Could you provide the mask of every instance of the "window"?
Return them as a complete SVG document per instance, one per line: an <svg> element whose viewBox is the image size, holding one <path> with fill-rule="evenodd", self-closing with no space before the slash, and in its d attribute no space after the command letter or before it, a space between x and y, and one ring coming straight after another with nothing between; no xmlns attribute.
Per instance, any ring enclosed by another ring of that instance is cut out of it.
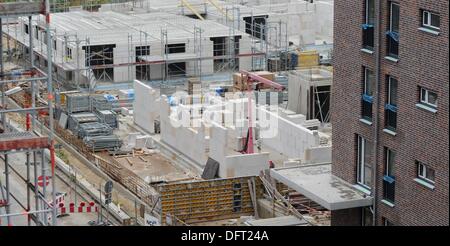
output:
<svg viewBox="0 0 450 246"><path fill-rule="evenodd" d="M364 79L363 84L362 107L362 118L366 120L371 121L372 119L372 115L373 93L375 81L374 76L374 72L367 68L364 68L363 71L363 75Z"/></svg>
<svg viewBox="0 0 450 246"><path fill-rule="evenodd" d="M186 45L184 43L180 43L178 44L170 44L166 45L166 54L178 53L182 53L186 52Z"/></svg>
<svg viewBox="0 0 450 246"><path fill-rule="evenodd" d="M44 44L47 45L47 40L48 42L47 38L48 40L47 33L46 31L42 31L41 34L41 38Z"/></svg>
<svg viewBox="0 0 450 246"><path fill-rule="evenodd" d="M39 27L37 26L35 26L35 39L37 39L38 41L39 37Z"/></svg>
<svg viewBox="0 0 450 246"><path fill-rule="evenodd" d="M386 218L384 217L382 217L382 221L384 226L394 226L394 224Z"/></svg>
<svg viewBox="0 0 450 246"><path fill-rule="evenodd" d="M384 152L385 156L385 160L383 182L383 199L391 203L394 203L395 199L395 152L388 148L385 148Z"/></svg>
<svg viewBox="0 0 450 246"><path fill-rule="evenodd" d="M29 28L28 24L24 24L24 32L27 34L29 34Z"/></svg>
<svg viewBox="0 0 450 246"><path fill-rule="evenodd" d="M386 129L393 131L397 130L396 129L397 123L397 99L398 81L394 77L388 76L387 83L387 102L385 106L385 125Z"/></svg>
<svg viewBox="0 0 450 246"><path fill-rule="evenodd" d="M68 81L72 81L73 79L73 71L67 71L66 74L66 80Z"/></svg>
<svg viewBox="0 0 450 246"><path fill-rule="evenodd" d="M366 0L365 3L365 22L362 26L363 30L363 49L367 49L372 51L374 46L374 25L375 19L374 0Z"/></svg>
<svg viewBox="0 0 450 246"><path fill-rule="evenodd" d="M369 189L371 188L372 180L372 166L371 162L372 152L372 144L367 141L367 140L360 136L358 136L358 145L357 168L357 183Z"/></svg>
<svg viewBox="0 0 450 246"><path fill-rule="evenodd" d="M72 58L72 49L68 47L66 47L66 52L65 50L66 56L66 60L71 60Z"/></svg>
<svg viewBox="0 0 450 246"><path fill-rule="evenodd" d="M387 52L388 56L396 59L398 58L399 42L399 18L400 10L399 5L393 2L390 3L389 29L387 33Z"/></svg>
<svg viewBox="0 0 450 246"><path fill-rule="evenodd" d="M52 47L55 52L57 48L57 40L55 39L51 40L53 41L53 47Z"/></svg>
<svg viewBox="0 0 450 246"><path fill-rule="evenodd" d="M432 184L436 183L435 182L435 170L429 167L423 163L418 161L416 161L417 169L417 174L418 178Z"/></svg>
<svg viewBox="0 0 450 246"><path fill-rule="evenodd" d="M440 16L437 14L427 11L423 10L422 13L422 25L423 27L435 30L439 30L440 28Z"/></svg>
<svg viewBox="0 0 450 246"><path fill-rule="evenodd" d="M425 104L425 105L433 108L437 108L437 93L431 91L422 87L420 89L420 103Z"/></svg>

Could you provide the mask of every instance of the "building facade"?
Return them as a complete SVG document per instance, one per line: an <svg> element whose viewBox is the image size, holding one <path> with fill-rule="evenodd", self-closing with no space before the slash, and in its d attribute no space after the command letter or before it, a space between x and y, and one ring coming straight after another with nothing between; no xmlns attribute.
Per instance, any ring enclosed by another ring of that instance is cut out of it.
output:
<svg viewBox="0 0 450 246"><path fill-rule="evenodd" d="M333 174L353 184L358 188L374 198L374 203L372 207L332 211L332 225L449 225L449 78L448 1L438 0L342 0L335 1L334 40L334 70L332 115L333 133L332 170Z"/></svg>

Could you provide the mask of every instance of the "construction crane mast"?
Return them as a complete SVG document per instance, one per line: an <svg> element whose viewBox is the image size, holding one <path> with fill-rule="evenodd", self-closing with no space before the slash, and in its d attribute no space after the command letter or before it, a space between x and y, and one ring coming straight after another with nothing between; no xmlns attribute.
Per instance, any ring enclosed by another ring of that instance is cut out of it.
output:
<svg viewBox="0 0 450 246"><path fill-rule="evenodd" d="M246 146L243 151L247 154L254 154L253 141L253 126L252 111L253 113L252 104L253 84L260 85L265 85L275 89L278 91L282 91L284 88L282 85L265 78L255 73L249 72L245 70L240 70L241 76L247 85L248 107L248 134L246 144Z"/></svg>

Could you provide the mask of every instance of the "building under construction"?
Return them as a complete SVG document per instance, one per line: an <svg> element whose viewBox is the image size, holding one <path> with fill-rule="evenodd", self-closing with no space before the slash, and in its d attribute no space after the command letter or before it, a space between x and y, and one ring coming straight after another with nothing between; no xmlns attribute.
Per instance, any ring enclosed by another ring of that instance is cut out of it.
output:
<svg viewBox="0 0 450 246"><path fill-rule="evenodd" d="M47 1L0 3L2 41L1 60L1 84L2 88L0 148L5 174L1 176L0 225L237 225L330 225L330 213L335 210L369 206L373 201L350 184L333 176L330 171L331 155L330 93L332 85L331 51L333 1L282 1L278 4L255 1L246 4L217 1L111 1L107 4L71 6L69 0L51 4ZM305 24L303 30L292 26L297 20ZM26 165L17 166L23 159Z"/></svg>

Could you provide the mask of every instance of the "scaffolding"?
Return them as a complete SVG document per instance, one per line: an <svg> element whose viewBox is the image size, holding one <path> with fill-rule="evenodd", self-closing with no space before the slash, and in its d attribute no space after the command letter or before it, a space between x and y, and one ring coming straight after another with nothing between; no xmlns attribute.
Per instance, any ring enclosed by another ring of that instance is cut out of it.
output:
<svg viewBox="0 0 450 246"><path fill-rule="evenodd" d="M34 132L38 112L46 111L50 118L53 118L53 110L52 59L52 45L47 46L46 55L49 59L46 73L35 66L34 61L35 52L33 41L30 35L28 54L30 61L25 69L18 71L6 71L5 67L6 61L10 61L11 57L4 58L4 49L3 23L5 19L7 24L13 23L17 18L27 16L29 27L32 27L32 16L39 15L45 16L46 21L45 28L47 40L50 40L50 9L49 0L42 1L0 3L0 63L1 69L0 74L1 96L0 118L3 131L0 135L0 156L5 168L4 177L0 176L0 187L2 199L0 210L4 207L5 212L0 214L0 219L6 218L7 224L11 226L15 216L27 215L27 224L31 226L31 220L37 225L57 225L56 216L57 209L56 205L55 172L55 161L53 123L49 127L50 131L47 137L37 136ZM9 109L7 101L7 90L9 85L29 84L31 91L31 100L27 108L19 109ZM9 155L19 152L26 152L26 177L21 176L10 163ZM20 201L18 194L14 194L11 189L10 176L13 172L24 181L26 189L26 202ZM26 114L26 131L21 131L7 122L7 115L11 113ZM36 104L39 94L38 82L47 82L47 105L39 107ZM24 212L11 211L12 199L23 208ZM42 190L38 186L38 172L44 183ZM7 38L7 55L11 54L13 50L9 44L9 38ZM48 179L51 186L51 191L47 190L45 183ZM34 180L31 180L31 169L34 165ZM48 161L45 154L46 148L50 151ZM40 171L37 165L40 160ZM31 202L34 195L34 204Z"/></svg>
<svg viewBox="0 0 450 246"><path fill-rule="evenodd" d="M225 5L221 6L219 2L211 0L200 4L189 3L192 8L198 10L202 9L206 15L213 14L218 14L220 19L214 20L227 28L227 33L219 34L214 38L209 38L205 33L205 24L201 25L193 24L193 28L185 23L186 16L169 19L163 17L158 23L163 23L159 34L146 30L141 26L123 23L128 25L126 51L116 49L114 41L114 29L110 32L111 40L100 45L87 35L80 36L75 33L60 32L56 29L51 29L48 40L52 40L53 46L64 47L63 49L53 49L54 64L53 75L57 88L63 88L67 90L86 90L90 92L95 91L98 84L107 84L114 88L113 82L131 83L135 78L159 87L172 88L186 84L188 77L196 77L203 81L232 81L232 74L240 69L239 65L242 58L247 58L251 60L249 70L255 71L268 70L270 61L278 62L276 72L284 71L282 64L287 64L287 56L282 55L288 51L287 24L280 21L270 23L267 16L256 16L242 17L239 6L233 5ZM45 22L43 18L35 17L27 28L17 25L8 25L6 32L8 38L15 40L14 46L18 46L17 57L25 57L29 41L29 36L35 36L37 54L35 60L35 66L44 70L47 66L45 51L47 40L43 26ZM134 8L149 9L150 1L117 1L107 1L112 4L111 10L120 5L130 5ZM185 37L185 42L174 43L172 36L177 36L175 28L190 34ZM202 47L206 45L212 40L212 54L202 51ZM63 7L54 12L68 11L68 4L64 1L59 1ZM190 1L185 0L178 7L182 13ZM212 73L203 68L211 62L213 63ZM88 6L93 1L84 1L81 6ZM248 39L243 40L243 33L248 34ZM194 14L200 23L204 22ZM154 55L157 49L161 55ZM159 67L159 72L155 71L154 67ZM28 28L28 33L21 29ZM159 41L160 47L154 45ZM136 22L141 23L138 16ZM194 49L188 51L188 46ZM203 13L198 11L199 16Z"/></svg>

